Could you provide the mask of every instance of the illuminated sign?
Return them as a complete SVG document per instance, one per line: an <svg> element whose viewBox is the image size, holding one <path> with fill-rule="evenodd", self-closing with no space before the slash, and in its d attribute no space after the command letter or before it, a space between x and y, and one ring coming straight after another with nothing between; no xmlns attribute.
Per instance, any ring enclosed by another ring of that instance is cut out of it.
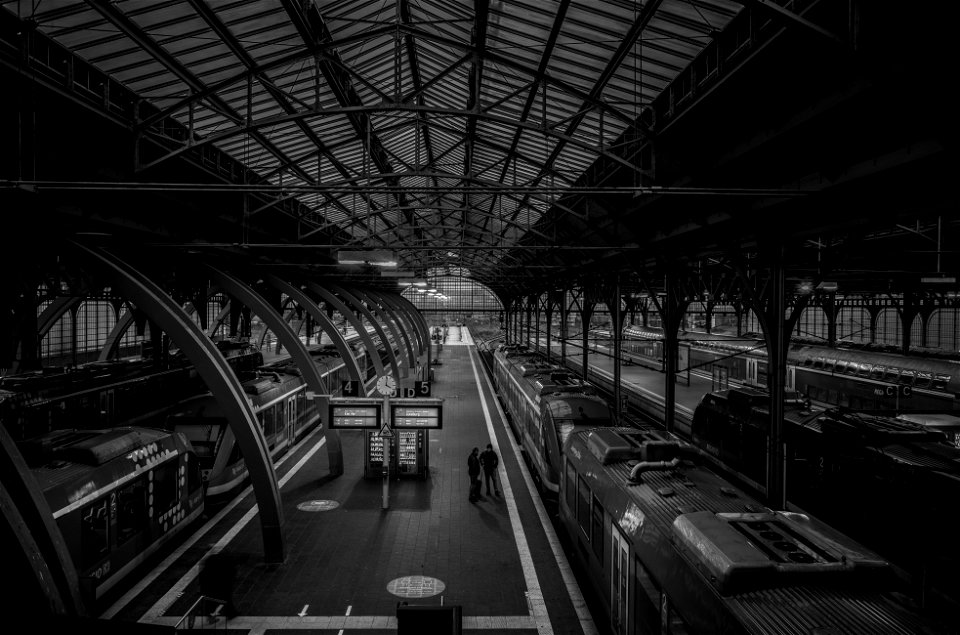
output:
<svg viewBox="0 0 960 635"><path fill-rule="evenodd" d="M329 428L334 429L379 429L382 425L382 405L379 399L361 399L331 398L328 413Z"/></svg>
<svg viewBox="0 0 960 635"><path fill-rule="evenodd" d="M391 401L391 410L390 425L396 429L442 429L442 399L425 398L423 399L397 399Z"/></svg>

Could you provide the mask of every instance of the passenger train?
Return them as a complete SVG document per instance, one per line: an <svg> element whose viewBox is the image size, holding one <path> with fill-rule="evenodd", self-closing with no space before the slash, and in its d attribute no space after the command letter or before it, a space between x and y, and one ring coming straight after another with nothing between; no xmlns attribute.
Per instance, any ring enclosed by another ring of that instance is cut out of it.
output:
<svg viewBox="0 0 960 635"><path fill-rule="evenodd" d="M897 409L918 412L942 412L960 409L960 361L943 357L910 356L843 345L834 348L796 340L788 347L785 383L788 390L795 390L818 402L861 410ZM767 385L767 352L763 340L750 334L742 337L688 332L679 335L679 345L688 351L688 366L693 372L700 371L740 385L763 387ZM663 354L661 329L645 327L628 327L623 330L622 350L625 361L659 367ZM611 352L610 330L593 330L594 342L606 342Z"/></svg>
<svg viewBox="0 0 960 635"><path fill-rule="evenodd" d="M951 549L944 549L960 531L955 505L960 498L960 450L953 436L934 426L905 419L838 408L821 409L800 398L786 399L783 432L786 451L786 489L788 501L863 541L960 602L960 583L954 575L960 560ZM751 388L732 388L706 394L694 411L691 441L736 476L760 490L767 479L769 394Z"/></svg>
<svg viewBox="0 0 960 635"><path fill-rule="evenodd" d="M614 414L605 401L596 395L594 387L584 382L562 368L544 363L537 355L527 353L515 346L500 345L492 355L494 383L509 412L508 420L532 470L534 480L541 492L549 499L556 499L559 491L561 474L561 448L565 440L573 431L584 428L615 425Z"/></svg>
<svg viewBox="0 0 960 635"><path fill-rule="evenodd" d="M604 609L611 631L618 635L646 633L728 634L813 633L880 633L923 634L951 632L942 622L916 608L890 562L806 514L769 509L703 465L697 449L665 432L619 427L574 430L564 445L559 508L560 523L570 543L569 555L587 574L588 584Z"/></svg>
<svg viewBox="0 0 960 635"><path fill-rule="evenodd" d="M119 427L99 430L57 430L20 444L21 451L47 501L77 570L84 600L90 603L100 598L120 580L201 515L204 510L204 491L196 455L190 443L183 435L162 430L139 427Z"/></svg>
<svg viewBox="0 0 960 635"><path fill-rule="evenodd" d="M19 440L35 437L58 429L71 428L102 428L151 422L162 414L171 404L205 391L205 385L196 370L182 354L174 353L161 362L152 358L98 361L71 368L56 367L0 377L0 418L13 438ZM216 345L234 371L240 373L253 370L264 364L261 351L244 342L221 340Z"/></svg>
<svg viewBox="0 0 960 635"><path fill-rule="evenodd" d="M40 434L16 441L44 492L68 546L81 579L85 601L95 601L203 512L210 503L221 501L243 483L248 474L231 429L208 391L182 398L181 392L167 394L165 408L153 408L164 400L153 398L150 409L163 414L152 419L151 425L100 428L89 425L99 419L79 416L80 427L46 430L50 421L63 425L67 417L32 416L32 405L41 413L55 412L85 401L99 403L98 389L120 393L135 389L146 395L145 386L161 389L170 375L164 370L126 375L131 387L115 374L96 381L61 382L69 385L38 397L22 388L38 385L35 373L30 380L10 383L21 390L7 391L3 423L39 422ZM234 368L252 404L273 457L278 457L320 420L314 403L307 395L304 379L288 359L265 366L259 352ZM328 349L311 352L330 394L337 394L347 376L346 366L336 352ZM368 386L375 378L369 352L358 345L356 335L347 338ZM91 373L86 368L75 371L80 377Z"/></svg>

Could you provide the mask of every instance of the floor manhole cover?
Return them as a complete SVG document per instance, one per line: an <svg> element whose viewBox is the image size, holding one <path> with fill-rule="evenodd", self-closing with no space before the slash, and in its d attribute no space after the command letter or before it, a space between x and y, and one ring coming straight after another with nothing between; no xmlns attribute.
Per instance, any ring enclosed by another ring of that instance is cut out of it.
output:
<svg viewBox="0 0 960 635"><path fill-rule="evenodd" d="M398 596L408 598L421 598L433 596L443 592L445 585L441 580L432 577L416 576L407 576L392 580L387 586L387 590L391 593Z"/></svg>
<svg viewBox="0 0 960 635"><path fill-rule="evenodd" d="M308 501L298 504L298 509L302 511L311 512L328 511L336 508L339 506L339 502L328 500L314 500L312 501Z"/></svg>

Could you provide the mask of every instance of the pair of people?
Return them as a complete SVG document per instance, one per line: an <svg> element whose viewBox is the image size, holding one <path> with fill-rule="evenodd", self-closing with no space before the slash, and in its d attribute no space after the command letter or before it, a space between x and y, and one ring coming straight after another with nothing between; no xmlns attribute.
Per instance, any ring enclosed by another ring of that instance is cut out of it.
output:
<svg viewBox="0 0 960 635"><path fill-rule="evenodd" d="M500 495L499 489L497 485L496 470L499 463L499 459L491 444L487 444L486 449L483 453L479 453L479 448L474 447L468 457L468 473L470 480L470 491L469 498L470 502L476 502L481 496L481 490L482 486L480 478L481 469L485 475L486 489L486 494L490 496L491 482L496 496Z"/></svg>

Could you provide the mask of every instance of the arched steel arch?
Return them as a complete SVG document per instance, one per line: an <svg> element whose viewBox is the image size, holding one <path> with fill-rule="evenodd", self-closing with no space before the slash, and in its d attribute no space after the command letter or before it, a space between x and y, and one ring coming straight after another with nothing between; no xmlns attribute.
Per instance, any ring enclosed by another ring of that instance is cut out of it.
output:
<svg viewBox="0 0 960 635"><path fill-rule="evenodd" d="M400 368L400 364L392 345L390 345L387 335L380 322L370 309L364 305L361 298L340 285L330 284L330 289L341 296L346 299L358 309L367 319L373 326L383 344L388 356L394 377L399 380L402 376ZM393 328L388 325L388 327L394 335L394 342L399 346L403 343ZM380 316L382 320L386 316ZM387 320L383 320L385 324Z"/></svg>
<svg viewBox="0 0 960 635"><path fill-rule="evenodd" d="M429 367L429 338L424 336L422 331L423 325L418 319L420 315L413 315L416 310L412 308L412 305L406 304L398 294L381 293L376 291L370 291L374 296L379 298L385 305L392 308L396 313L397 317L404 321L409 338L411 336L411 343L416 342L417 371L419 379L423 379L422 375L423 369Z"/></svg>
<svg viewBox="0 0 960 635"><path fill-rule="evenodd" d="M129 265L112 254L77 243L71 243L90 261L105 269L125 296L129 298L177 343L192 363L224 411L247 465L258 504L264 544L265 558L268 562L279 563L284 561L283 517L279 489L269 451L253 410L236 376L214 344L172 298L151 280Z"/></svg>
<svg viewBox="0 0 960 635"><path fill-rule="evenodd" d="M361 289L355 289L354 292L360 300L364 301L375 316L382 319L382 324L393 333L395 342L400 352L398 363L402 359L405 363L400 376L407 377L409 370L415 367L415 355L406 331L406 326L399 321L395 313L387 306L381 302L368 291ZM376 307L375 313L371 305Z"/></svg>
<svg viewBox="0 0 960 635"><path fill-rule="evenodd" d="M315 301L299 289L277 277L269 274L265 279L269 285L292 298L315 319L320 327L330 338L344 362L352 379L363 383L365 379L352 351L341 333L319 307Z"/></svg>
<svg viewBox="0 0 960 635"><path fill-rule="evenodd" d="M355 330L368 351L378 377L386 374L384 367L373 341L362 322L349 307L332 293L315 283L307 281L307 288L312 292L318 295L342 314ZM385 348L390 348L385 338L382 335ZM394 367L396 367L395 357L392 356Z"/></svg>
<svg viewBox="0 0 960 635"><path fill-rule="evenodd" d="M411 370L415 370L419 355L419 342L416 347L418 350L415 351L414 340L414 335L410 333L411 329L415 331L405 317L394 310L390 303L385 300L384 296L371 289L366 289L359 292L371 302L378 304L394 323L397 328L406 348L408 365Z"/></svg>
<svg viewBox="0 0 960 635"><path fill-rule="evenodd" d="M229 274L207 264L207 270L212 279L229 294L249 307L273 330L279 340L288 351L298 367L308 387L314 394L314 400L318 402L326 391L321 376L306 347L277 309L273 307L258 293L240 280ZM324 429L331 475L338 476L343 473L343 464L342 445L337 431L330 428L328 421ZM317 405L322 420L323 416L322 404Z"/></svg>

